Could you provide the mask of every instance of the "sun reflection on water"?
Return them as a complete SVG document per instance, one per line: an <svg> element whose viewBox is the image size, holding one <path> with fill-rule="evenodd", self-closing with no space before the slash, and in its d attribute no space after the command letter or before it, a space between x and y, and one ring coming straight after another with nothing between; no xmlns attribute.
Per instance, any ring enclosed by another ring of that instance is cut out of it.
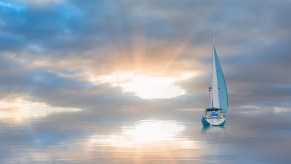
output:
<svg viewBox="0 0 291 164"><path fill-rule="evenodd" d="M182 132L186 129L183 125L177 122L173 121L144 120L132 126L122 126L120 130L122 131L107 135L94 135L89 138L89 143L92 145L99 145L120 148L130 148L163 147L184 148L198 148L199 144L185 137L183 137Z"/></svg>
<svg viewBox="0 0 291 164"><path fill-rule="evenodd" d="M172 122L152 121L151 122L147 121L146 122L142 122L133 127L124 127L123 130L123 135L128 136L132 139L133 142L138 144L151 143L156 142L173 140L177 134L178 134L185 129L184 126L182 126Z"/></svg>
<svg viewBox="0 0 291 164"><path fill-rule="evenodd" d="M76 163L83 163L80 161L97 161L97 163L153 163L179 163L179 161L190 163L201 163L200 159L206 154L212 153L207 148L207 144L203 142L199 136L195 137L192 135L200 133L192 128L194 124L187 124L173 120L143 120L133 124L112 125L106 124L105 126L100 124L100 129L96 131L93 135L86 134L85 136L67 141L54 147L49 148L40 154L38 150L34 151L29 155L23 156L23 161L32 160L43 162L52 159L58 159L58 161L79 161Z"/></svg>

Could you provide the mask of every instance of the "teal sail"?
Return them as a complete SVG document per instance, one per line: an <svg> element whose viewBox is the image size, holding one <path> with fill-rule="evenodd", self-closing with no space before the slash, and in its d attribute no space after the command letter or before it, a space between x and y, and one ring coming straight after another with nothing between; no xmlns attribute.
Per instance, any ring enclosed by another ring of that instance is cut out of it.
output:
<svg viewBox="0 0 291 164"><path fill-rule="evenodd" d="M213 45L213 66L212 73L211 100L211 107L214 108L218 108L222 110L222 111L220 112L225 113L228 111L228 96L226 84L221 66L219 60L214 44Z"/></svg>

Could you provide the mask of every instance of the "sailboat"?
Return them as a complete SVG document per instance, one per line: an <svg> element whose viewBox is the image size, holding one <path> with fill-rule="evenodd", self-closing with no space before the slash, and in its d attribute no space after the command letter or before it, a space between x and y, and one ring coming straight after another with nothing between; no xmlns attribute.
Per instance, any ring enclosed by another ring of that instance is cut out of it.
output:
<svg viewBox="0 0 291 164"><path fill-rule="evenodd" d="M203 115L201 120L203 125L206 126L224 126L226 121L226 114L228 110L228 96L226 84L222 70L216 50L214 43L214 39L213 37L212 46L212 80L210 88L209 86L209 90L211 93L211 98L210 107L206 109Z"/></svg>

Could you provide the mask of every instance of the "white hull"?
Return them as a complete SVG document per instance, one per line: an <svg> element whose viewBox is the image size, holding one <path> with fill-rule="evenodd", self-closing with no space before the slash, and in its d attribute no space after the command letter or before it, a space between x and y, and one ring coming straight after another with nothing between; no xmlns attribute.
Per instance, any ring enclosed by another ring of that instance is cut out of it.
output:
<svg viewBox="0 0 291 164"><path fill-rule="evenodd" d="M203 125L206 126L224 126L225 122L226 122L226 118L225 115L224 115L218 111L210 111L212 112L207 111L208 110L210 109L206 109L205 115L203 115L201 120Z"/></svg>
<svg viewBox="0 0 291 164"><path fill-rule="evenodd" d="M210 119L205 118L205 122L206 120L210 125L211 126L223 126L226 120L226 118L222 118L218 119L214 118L208 118Z"/></svg>

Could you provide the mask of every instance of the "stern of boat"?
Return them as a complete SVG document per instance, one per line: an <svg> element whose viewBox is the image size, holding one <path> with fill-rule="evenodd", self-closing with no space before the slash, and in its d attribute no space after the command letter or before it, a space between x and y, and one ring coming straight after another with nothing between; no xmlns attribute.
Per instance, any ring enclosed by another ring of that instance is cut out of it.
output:
<svg viewBox="0 0 291 164"><path fill-rule="evenodd" d="M224 114L222 112L221 114L221 109L215 108L208 108L207 110L206 108L204 115L202 115L201 121L204 127L205 126L224 126L226 121L226 118Z"/></svg>

